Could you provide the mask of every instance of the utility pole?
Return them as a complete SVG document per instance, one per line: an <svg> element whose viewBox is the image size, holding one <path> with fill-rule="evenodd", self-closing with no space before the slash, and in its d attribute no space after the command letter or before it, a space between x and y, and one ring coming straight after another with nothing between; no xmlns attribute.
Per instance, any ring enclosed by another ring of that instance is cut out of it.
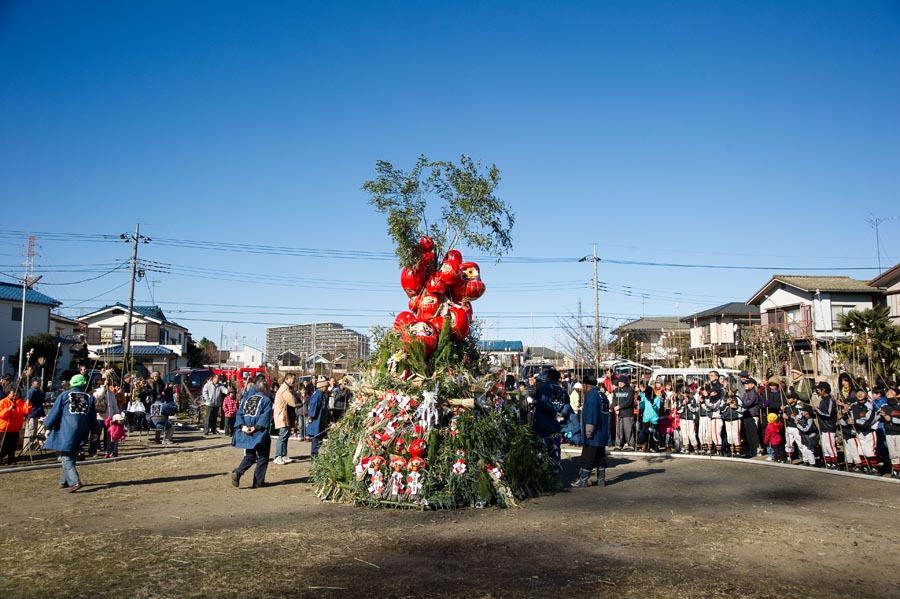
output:
<svg viewBox="0 0 900 599"><path fill-rule="evenodd" d="M25 273L22 279L22 300L20 324L20 342L19 347L18 374L20 380L23 370L25 329L26 311L26 297L27 291L42 278L42 276L32 277L33 271L36 243L36 236L29 236L27 248L26 252Z"/></svg>
<svg viewBox="0 0 900 599"><path fill-rule="evenodd" d="M594 341L594 364L595 376L599 376L599 362L601 339L599 320L599 295L598 264L601 260L597 255L597 248L595 243L592 256L586 256L579 260L579 262L593 262L594 274L593 280L595 304Z"/></svg>
<svg viewBox="0 0 900 599"><path fill-rule="evenodd" d="M133 243L133 250L131 260L131 274L127 326L124 335L122 376L128 373L129 369L128 365L130 352L134 302L135 284L137 273L137 266L138 244L142 242L149 243L151 239L140 235L138 222L134 235L126 234L119 235L121 240Z"/></svg>

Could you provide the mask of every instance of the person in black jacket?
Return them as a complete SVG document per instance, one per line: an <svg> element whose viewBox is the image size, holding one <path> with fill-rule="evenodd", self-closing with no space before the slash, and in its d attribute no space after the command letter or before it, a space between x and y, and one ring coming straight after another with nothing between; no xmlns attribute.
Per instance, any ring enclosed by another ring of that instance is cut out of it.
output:
<svg viewBox="0 0 900 599"><path fill-rule="evenodd" d="M886 441L891 463L892 477L896 478L900 478L900 398L898 398L898 390L894 387L889 387L886 392L887 403L880 408L880 416L884 429Z"/></svg>
<svg viewBox="0 0 900 599"><path fill-rule="evenodd" d="M838 470L838 457L836 441L837 415L836 404L831 395L831 387L829 383L823 381L816 384L815 392L819 399L818 403L815 408L815 414L817 421L822 452L826 468L832 470Z"/></svg>
<svg viewBox="0 0 900 599"><path fill-rule="evenodd" d="M760 448L760 440L759 429L757 424L760 411L761 400L757 390L757 382L753 379L748 377L743 382L744 390L741 397L742 417L742 426L746 443L744 444L745 457L752 457L761 453Z"/></svg>
<svg viewBox="0 0 900 599"><path fill-rule="evenodd" d="M616 380L617 386L613 393L611 405L616 416L616 436L615 445L617 449L635 450L634 410L635 404L635 391L630 385L628 376L621 376Z"/></svg>

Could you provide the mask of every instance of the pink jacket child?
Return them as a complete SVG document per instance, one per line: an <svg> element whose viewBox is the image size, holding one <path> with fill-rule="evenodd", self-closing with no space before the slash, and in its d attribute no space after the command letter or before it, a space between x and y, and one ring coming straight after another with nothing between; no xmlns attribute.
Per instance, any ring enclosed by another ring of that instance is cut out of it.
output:
<svg viewBox="0 0 900 599"><path fill-rule="evenodd" d="M106 418L104 424L109 434L109 443L106 450L105 457L118 457L119 442L126 438L125 418L123 413L118 413Z"/></svg>

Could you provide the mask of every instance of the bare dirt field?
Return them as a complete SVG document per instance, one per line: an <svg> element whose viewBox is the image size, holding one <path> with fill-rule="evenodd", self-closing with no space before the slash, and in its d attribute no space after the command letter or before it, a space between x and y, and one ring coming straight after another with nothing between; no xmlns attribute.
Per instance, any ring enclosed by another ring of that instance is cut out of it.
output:
<svg viewBox="0 0 900 599"><path fill-rule="evenodd" d="M549 597L685 597L900 597L900 485L803 470L736 463L633 456L612 459L608 487L572 490L523 502L522 508L430 512L368 509L319 502L307 481L309 462L270 466L266 489L232 488L228 474L241 458L237 449L221 448L78 467L86 487L72 495L56 488L57 469L0 474L0 542L3 546L0 591L3 597ZM291 443L292 456L308 453L308 444ZM570 458L565 465L569 478L577 468Z"/></svg>

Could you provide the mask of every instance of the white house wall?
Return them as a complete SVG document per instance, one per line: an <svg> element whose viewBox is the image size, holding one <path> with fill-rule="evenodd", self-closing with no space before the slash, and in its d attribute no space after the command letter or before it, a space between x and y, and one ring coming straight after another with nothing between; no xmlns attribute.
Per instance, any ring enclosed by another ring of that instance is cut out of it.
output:
<svg viewBox="0 0 900 599"><path fill-rule="evenodd" d="M21 320L12 320L13 308L21 308L21 302L15 302L1 301L0 306L0 355L6 356L8 362L11 355L18 353L20 340ZM26 304L24 337L40 333L47 333L49 329L49 320L50 306L38 304ZM16 364L11 370L17 369Z"/></svg>

